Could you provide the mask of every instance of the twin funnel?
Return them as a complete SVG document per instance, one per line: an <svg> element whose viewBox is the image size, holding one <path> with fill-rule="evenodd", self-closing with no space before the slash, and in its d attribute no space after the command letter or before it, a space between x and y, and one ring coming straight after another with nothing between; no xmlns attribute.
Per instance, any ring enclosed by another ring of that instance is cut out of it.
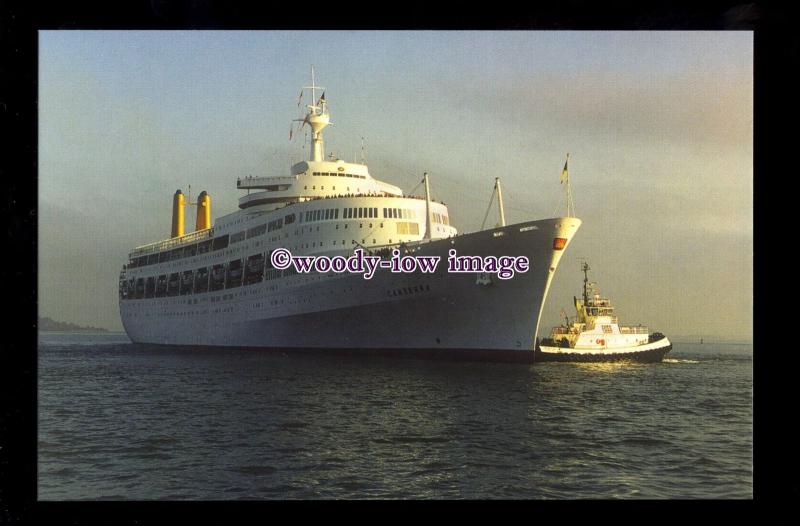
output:
<svg viewBox="0 0 800 526"><path fill-rule="evenodd" d="M211 227L211 200L210 196L206 191L202 191L199 196L196 203L187 203L182 191L178 188L173 197L173 203L172 224L171 237L174 238L183 236L185 229L185 214L184 207L187 205L197 205L196 222L196 226L195 231L205 230Z"/></svg>

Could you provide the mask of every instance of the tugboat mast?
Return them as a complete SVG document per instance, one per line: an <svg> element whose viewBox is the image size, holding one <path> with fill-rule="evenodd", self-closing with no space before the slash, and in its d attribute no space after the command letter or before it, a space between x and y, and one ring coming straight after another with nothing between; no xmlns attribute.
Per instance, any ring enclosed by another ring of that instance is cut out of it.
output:
<svg viewBox="0 0 800 526"><path fill-rule="evenodd" d="M591 270L588 263L584 262L582 266L582 270L585 276L584 280L583 291L583 295L584 307L588 304L588 271Z"/></svg>

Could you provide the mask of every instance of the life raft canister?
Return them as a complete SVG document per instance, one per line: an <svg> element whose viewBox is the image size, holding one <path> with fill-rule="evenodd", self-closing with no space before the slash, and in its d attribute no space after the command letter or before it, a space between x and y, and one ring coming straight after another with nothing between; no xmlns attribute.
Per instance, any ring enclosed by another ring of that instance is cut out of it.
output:
<svg viewBox="0 0 800 526"><path fill-rule="evenodd" d="M598 339L597 338L596 343L600 345L605 345L605 343L604 339Z"/></svg>

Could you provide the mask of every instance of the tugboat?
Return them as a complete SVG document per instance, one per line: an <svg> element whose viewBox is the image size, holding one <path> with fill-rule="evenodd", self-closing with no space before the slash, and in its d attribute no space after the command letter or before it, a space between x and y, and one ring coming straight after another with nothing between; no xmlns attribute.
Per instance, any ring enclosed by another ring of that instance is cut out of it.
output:
<svg viewBox="0 0 800 526"><path fill-rule="evenodd" d="M583 299L573 298L577 314L571 324L569 318L565 316L565 324L554 328L549 337L542 340L536 349L535 361L559 361L582 362L617 361L660 362L673 346L666 336L658 332L650 333L647 327L620 327L609 298L601 298L595 283L590 283L588 277L589 265L584 262L581 268L584 274Z"/></svg>

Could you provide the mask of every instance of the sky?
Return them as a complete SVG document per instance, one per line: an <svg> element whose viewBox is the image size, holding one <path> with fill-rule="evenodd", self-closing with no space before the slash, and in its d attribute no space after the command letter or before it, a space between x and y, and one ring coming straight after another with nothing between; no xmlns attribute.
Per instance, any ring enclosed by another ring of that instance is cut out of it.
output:
<svg viewBox="0 0 800 526"><path fill-rule="evenodd" d="M287 175L290 165L309 156L302 133L289 142L290 121L301 115L297 103L301 87L309 85L311 64L325 92L333 124L325 130L325 149L350 162L363 152L372 176L410 192L428 171L433 197L448 204L452 224L462 233L480 230L496 176L501 178L507 223L564 215L563 186L558 182L567 152L576 215L584 221L561 262L547 300L540 334L560 322L562 308L573 316L572 297L582 292L581 260L588 261L601 292L613 299L622 324L643 324L672 336L752 341L753 292L753 33L748 31L625 31L55 31L39 32L39 313L60 321L122 330L118 307L118 274L132 247L170 237L172 195L176 189L210 192L214 218L237 210L236 178L248 175ZM488 227L498 221L493 208ZM186 223L193 227L191 208Z"/></svg>

